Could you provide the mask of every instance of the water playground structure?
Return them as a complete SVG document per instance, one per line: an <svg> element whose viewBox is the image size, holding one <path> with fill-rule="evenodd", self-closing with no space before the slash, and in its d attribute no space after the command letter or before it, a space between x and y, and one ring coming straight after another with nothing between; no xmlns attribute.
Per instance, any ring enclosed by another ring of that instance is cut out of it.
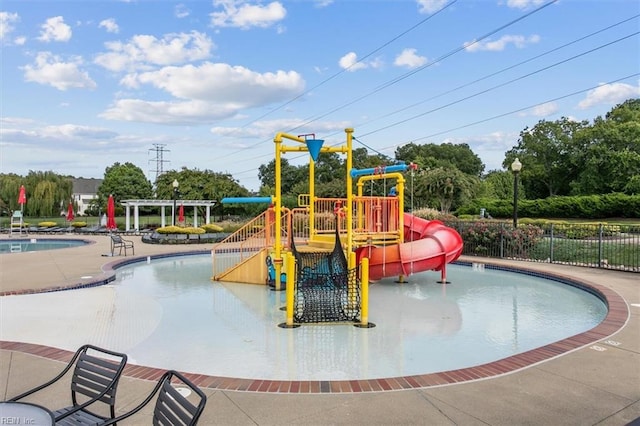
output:
<svg viewBox="0 0 640 426"><path fill-rule="evenodd" d="M368 316L368 281L396 276L401 284L408 275L429 270L441 271L440 283L447 284L446 267L460 256L464 244L457 231L436 220L429 221L405 212L405 172L415 173L415 164L400 164L359 170L352 167L353 128L346 128L346 143L339 146L323 146L324 142L312 134L297 136L279 132L275 137L275 194L270 197L234 197L221 200L222 204L241 203L266 203L270 206L261 214L211 249L214 281L270 285L275 290L286 290L286 320L281 327L296 327L303 323L350 322L360 327L371 327ZM321 153L337 153L346 155L346 198L320 198L315 196L314 165ZM298 206L292 209L282 206L281 177L282 154L309 152L309 193L298 196ZM387 196L365 195L366 182L381 181L392 184ZM353 193L355 179L357 194ZM286 146L285 141L296 142Z"/></svg>

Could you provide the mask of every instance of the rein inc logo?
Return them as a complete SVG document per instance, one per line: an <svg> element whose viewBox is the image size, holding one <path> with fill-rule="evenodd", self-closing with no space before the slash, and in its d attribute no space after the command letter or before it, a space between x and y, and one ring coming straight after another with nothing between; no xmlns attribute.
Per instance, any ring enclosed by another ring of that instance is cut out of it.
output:
<svg viewBox="0 0 640 426"><path fill-rule="evenodd" d="M34 418L14 416L0 416L0 425L37 425L37 424Z"/></svg>

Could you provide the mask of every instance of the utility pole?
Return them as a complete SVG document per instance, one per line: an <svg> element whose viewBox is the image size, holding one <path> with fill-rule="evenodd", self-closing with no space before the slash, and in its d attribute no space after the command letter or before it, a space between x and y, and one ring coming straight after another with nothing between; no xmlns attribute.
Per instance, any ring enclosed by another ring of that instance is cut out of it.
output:
<svg viewBox="0 0 640 426"><path fill-rule="evenodd" d="M165 148L167 144L153 144L154 147L148 150L155 152L155 158L149 160L150 163L155 161L155 169L150 170L150 172L155 172L154 185L158 178L158 177L164 173L164 163L169 163L170 161L164 159L164 153L171 151Z"/></svg>

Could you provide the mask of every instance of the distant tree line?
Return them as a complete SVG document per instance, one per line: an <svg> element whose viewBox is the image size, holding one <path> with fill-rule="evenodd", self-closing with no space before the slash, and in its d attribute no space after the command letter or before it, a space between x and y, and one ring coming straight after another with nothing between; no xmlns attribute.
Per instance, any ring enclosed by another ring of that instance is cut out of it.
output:
<svg viewBox="0 0 640 426"><path fill-rule="evenodd" d="M523 165L519 181L519 197L523 199L541 199L557 196L580 196L611 193L640 194L640 98L628 100L614 107L603 117L596 117L591 125L588 121L577 122L564 117L555 121L540 120L536 125L521 132L515 146L506 152L502 170L485 171L485 165L467 144L407 144L398 148L392 158L376 153L371 155L366 148L354 148L353 153L353 167L357 169L373 168L401 163L416 163L420 168L415 172L407 172L405 202L408 208L433 207L445 212L451 212L478 199L511 200L513 196L513 175L509 168L516 156ZM178 180L180 199L220 200L225 197L266 196L275 194L275 159L259 167L258 174L261 186L257 194L252 194L228 173L184 168L163 173L155 182L150 182L139 167L131 163L116 163L106 168L103 182L91 209L94 214L105 209L108 197L111 193L118 202L127 199L171 199L173 195L173 181ZM59 214L72 198L72 177L49 172L30 171L26 177L13 174L0 174L0 209L5 215L18 208L17 199L20 185L26 185L28 198L26 216L50 216ZM346 159L337 153L321 153L314 166L316 195L320 197L344 197L346 182ZM299 194L308 194L309 164L294 166L283 156L281 181L284 206L295 207ZM365 195L386 195L395 181L366 182ZM224 208L225 213L254 215L266 206L232 205Z"/></svg>

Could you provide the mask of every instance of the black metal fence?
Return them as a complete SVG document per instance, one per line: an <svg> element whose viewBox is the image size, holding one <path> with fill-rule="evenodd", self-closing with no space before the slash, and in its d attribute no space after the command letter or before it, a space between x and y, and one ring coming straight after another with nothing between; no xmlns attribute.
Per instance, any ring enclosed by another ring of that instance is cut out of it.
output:
<svg viewBox="0 0 640 426"><path fill-rule="evenodd" d="M522 224L516 229L504 222L484 221L469 222L463 221L453 221L446 224L459 232L464 242L463 255L515 259L528 261L553 263L636 272L640 272L640 225L572 224L557 224L551 223L542 225Z"/></svg>

